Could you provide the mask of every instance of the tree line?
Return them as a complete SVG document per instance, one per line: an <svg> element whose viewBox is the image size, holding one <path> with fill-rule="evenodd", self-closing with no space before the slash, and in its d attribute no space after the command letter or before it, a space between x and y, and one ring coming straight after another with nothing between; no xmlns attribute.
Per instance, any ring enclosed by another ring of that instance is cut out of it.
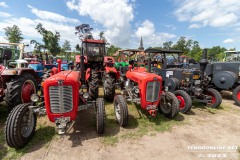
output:
<svg viewBox="0 0 240 160"><path fill-rule="evenodd" d="M51 53L54 56L59 55L57 54L64 55L66 52L71 51L71 46L70 41L66 40L64 42L62 46L59 45L60 37L60 33L58 32L52 33L54 32L50 31L43 27L43 26L40 22L36 27L37 32L42 36L42 43L39 42L35 40L31 40L30 43L35 45L34 46L34 53L46 52L47 51ZM189 39L188 40L185 36L179 38L177 42L175 44L171 41L165 42L161 46L157 47L152 47L154 48L165 49L172 49L179 50L183 51L183 54L198 61L199 60L201 59L202 51L203 48L201 48L199 42L195 40ZM5 39L6 39L11 43L19 43L24 39L21 31L17 25L13 25L12 27L8 27L4 28L5 32ZM219 46L213 46L212 48L208 48L208 57L213 60L219 60L221 61L224 57L224 53L227 49L223 47ZM122 48L113 45L109 45L111 46L107 47L107 51L108 55L112 55L118 50ZM88 25L89 30L86 32L89 32L93 29L87 24L83 24L76 27L76 30L81 29L87 25ZM102 39L106 40L104 36L104 32L102 30L99 34L100 39ZM81 49L81 48L79 44L75 45L75 50L80 53ZM88 38L93 39L92 33L91 35L90 33ZM230 50L235 50L235 48L234 48Z"/></svg>

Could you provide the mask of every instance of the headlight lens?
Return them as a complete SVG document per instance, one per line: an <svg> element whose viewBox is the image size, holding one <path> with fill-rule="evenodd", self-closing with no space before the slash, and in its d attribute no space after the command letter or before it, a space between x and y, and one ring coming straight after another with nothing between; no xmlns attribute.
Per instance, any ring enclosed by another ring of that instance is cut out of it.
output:
<svg viewBox="0 0 240 160"><path fill-rule="evenodd" d="M135 88L135 93L139 93L140 92L139 88Z"/></svg>
<svg viewBox="0 0 240 160"><path fill-rule="evenodd" d="M32 96L31 94L31 101L35 102L39 101L39 96L37 94L33 94Z"/></svg>
<svg viewBox="0 0 240 160"><path fill-rule="evenodd" d="M165 88L165 91L168 91L169 89L169 87L167 85Z"/></svg>
<svg viewBox="0 0 240 160"><path fill-rule="evenodd" d="M88 97L89 99L89 94L90 93L86 92L83 94L83 98L87 99Z"/></svg>

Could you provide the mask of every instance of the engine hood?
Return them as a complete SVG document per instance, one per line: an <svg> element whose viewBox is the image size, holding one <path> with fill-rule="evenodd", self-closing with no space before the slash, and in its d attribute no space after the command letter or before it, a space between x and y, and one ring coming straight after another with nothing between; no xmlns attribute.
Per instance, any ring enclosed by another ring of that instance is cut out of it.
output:
<svg viewBox="0 0 240 160"><path fill-rule="evenodd" d="M146 72L133 71L129 71L126 73L126 77L136 82L145 81L152 81L156 79L162 81L162 77L157 75L157 74L150 73Z"/></svg>

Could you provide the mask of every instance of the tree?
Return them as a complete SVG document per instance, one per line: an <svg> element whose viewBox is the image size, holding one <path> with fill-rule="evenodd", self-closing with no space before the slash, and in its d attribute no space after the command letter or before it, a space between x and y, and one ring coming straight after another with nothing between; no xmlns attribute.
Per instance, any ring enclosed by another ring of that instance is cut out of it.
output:
<svg viewBox="0 0 240 160"><path fill-rule="evenodd" d="M65 51L71 51L71 47L70 42L71 41L65 40L63 46L62 45L62 49L65 53Z"/></svg>
<svg viewBox="0 0 240 160"><path fill-rule="evenodd" d="M188 55L188 54L191 49L192 43L193 43L191 39L186 39L186 37L180 37L180 38L172 48L175 49L180 50L184 52L184 55Z"/></svg>
<svg viewBox="0 0 240 160"><path fill-rule="evenodd" d="M193 43L191 51L189 52L189 56L193 58L197 61L199 61L201 59L202 55L202 50L200 46L198 41L193 41Z"/></svg>
<svg viewBox="0 0 240 160"><path fill-rule="evenodd" d="M111 46L107 48L107 55L112 56L115 52L116 54L116 50L117 51L122 48L116 47L113 45L109 45Z"/></svg>
<svg viewBox="0 0 240 160"><path fill-rule="evenodd" d="M224 51L226 51L226 48L218 46L213 46L213 47L208 49L208 57L209 57L213 60L222 60L224 57Z"/></svg>
<svg viewBox="0 0 240 160"><path fill-rule="evenodd" d="M14 25L12 26L14 27L9 27L3 28L5 31L5 37L6 35L5 39L9 41L9 43L20 43L24 38L22 37L22 33L18 26Z"/></svg>
<svg viewBox="0 0 240 160"><path fill-rule="evenodd" d="M81 49L81 48L79 44L78 43L75 47L76 51L79 51L80 53Z"/></svg>
<svg viewBox="0 0 240 160"><path fill-rule="evenodd" d="M172 49L173 42L171 41L167 41L169 42L164 42L163 45L163 49Z"/></svg>
<svg viewBox="0 0 240 160"><path fill-rule="evenodd" d="M105 40L104 33L104 31L101 31L99 34L99 36L101 40Z"/></svg>
<svg viewBox="0 0 240 160"><path fill-rule="evenodd" d="M41 23L39 23L36 28L36 29L38 32L39 33L43 36L44 47L54 56L55 56L59 53L61 49L59 45L60 35L60 34L61 33L57 32L56 31L54 35L51 31L49 31L44 28L43 27Z"/></svg>
<svg viewBox="0 0 240 160"><path fill-rule="evenodd" d="M46 49L43 47L45 46L35 40L31 40L30 43L30 44L34 44L34 49L36 53L40 53L42 49Z"/></svg>
<svg viewBox="0 0 240 160"><path fill-rule="evenodd" d="M94 29L92 28L91 28L89 24L82 24L80 25L75 27L76 32L75 33L76 35L77 33L80 39L82 38L93 39L92 33L90 32Z"/></svg>

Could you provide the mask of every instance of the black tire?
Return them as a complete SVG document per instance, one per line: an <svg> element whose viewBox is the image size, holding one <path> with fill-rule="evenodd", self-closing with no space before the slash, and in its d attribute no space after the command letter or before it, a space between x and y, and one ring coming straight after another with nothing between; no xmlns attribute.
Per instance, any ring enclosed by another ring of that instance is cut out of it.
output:
<svg viewBox="0 0 240 160"><path fill-rule="evenodd" d="M233 95L233 99L238 106L240 106L240 86L238 86L233 90L232 97Z"/></svg>
<svg viewBox="0 0 240 160"><path fill-rule="evenodd" d="M180 112L185 114L186 113L191 110L192 106L192 101L191 97L187 94L188 93L182 90L177 90L173 92L174 94L177 98L180 103L179 104Z"/></svg>
<svg viewBox="0 0 240 160"><path fill-rule="evenodd" d="M178 114L180 110L179 107L179 103L177 98L173 93L169 92L164 92L165 96L162 96L161 95L160 103L158 109L158 111L164 115L165 116L169 118L173 118ZM164 97L165 97L166 103L164 103Z"/></svg>
<svg viewBox="0 0 240 160"><path fill-rule="evenodd" d="M111 102L114 100L115 92L115 78L114 74L105 74L105 81L103 83L104 95L104 99Z"/></svg>
<svg viewBox="0 0 240 160"><path fill-rule="evenodd" d="M32 94L37 93L38 86L37 85L37 80L30 74L23 74L13 79L11 79L11 81L6 83L6 87L7 86L4 92L5 92L5 96L4 99L8 105L10 110L14 107L18 105L19 104L32 102L30 98ZM30 91L23 90L25 85L23 84L30 84L30 85L32 88L32 90Z"/></svg>
<svg viewBox="0 0 240 160"><path fill-rule="evenodd" d="M214 98L212 102L213 103L211 103L206 104L212 108L216 108L219 107L222 102L222 97L220 93L216 90L212 88L209 88L207 92L207 94L213 98Z"/></svg>
<svg viewBox="0 0 240 160"><path fill-rule="evenodd" d="M14 107L10 114L8 116L7 120L5 124L5 128L4 132L6 141L9 147L18 149L23 147L27 145L27 144L31 139L34 135L36 128L36 120L37 122L36 114L30 111L28 107L30 106L29 102L28 104L24 103L26 104L21 104ZM31 124L27 127L29 128L23 127L24 125L23 121L25 120L26 123L28 123L29 114L32 114L31 121L30 119ZM24 131L24 129L28 129Z"/></svg>
<svg viewBox="0 0 240 160"><path fill-rule="evenodd" d="M103 134L105 129L105 110L104 99L102 98L97 98L96 103L96 130L98 134Z"/></svg>
<svg viewBox="0 0 240 160"><path fill-rule="evenodd" d="M91 69L91 74L88 82L89 86L89 90L90 100L96 100L98 98L99 90L99 82L97 69Z"/></svg>
<svg viewBox="0 0 240 160"><path fill-rule="evenodd" d="M128 125L128 108L126 100L123 96L124 95L116 95L114 98L114 110L116 118L117 123L122 127L124 127Z"/></svg>
<svg viewBox="0 0 240 160"><path fill-rule="evenodd" d="M42 83L44 81L51 76L52 70L48 70L44 72L42 78L41 76L42 79Z"/></svg>

